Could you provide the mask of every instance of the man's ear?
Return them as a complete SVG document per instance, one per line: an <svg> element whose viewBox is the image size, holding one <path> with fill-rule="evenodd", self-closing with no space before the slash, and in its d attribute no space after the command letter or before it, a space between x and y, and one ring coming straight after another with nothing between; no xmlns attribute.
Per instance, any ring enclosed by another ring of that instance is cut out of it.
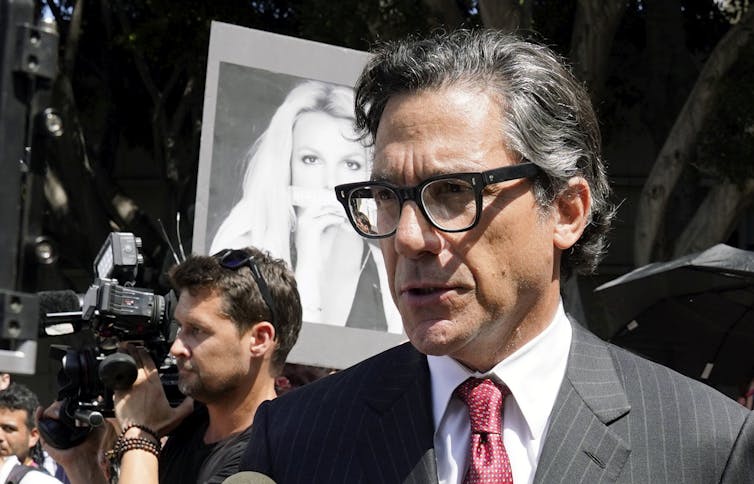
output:
<svg viewBox="0 0 754 484"><path fill-rule="evenodd" d="M40 435L39 431L37 427L35 427L29 431L29 448L34 447L37 443L39 441Z"/></svg>
<svg viewBox="0 0 754 484"><path fill-rule="evenodd" d="M591 202L591 192L587 181L581 177L574 177L569 180L567 188L556 198L554 206L555 212L555 221L553 241L555 247L561 250L565 250L573 246L581 236L586 226Z"/></svg>
<svg viewBox="0 0 754 484"><path fill-rule="evenodd" d="M277 344L275 340L276 334L274 326L270 323L266 321L260 321L252 326L250 330L250 335L249 346L251 355L255 357L260 357L268 353L271 354Z"/></svg>

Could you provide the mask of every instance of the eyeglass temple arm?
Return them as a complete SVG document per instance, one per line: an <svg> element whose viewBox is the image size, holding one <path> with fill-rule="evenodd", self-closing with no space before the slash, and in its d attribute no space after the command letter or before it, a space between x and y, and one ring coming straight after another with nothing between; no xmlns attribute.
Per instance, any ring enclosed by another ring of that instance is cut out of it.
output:
<svg viewBox="0 0 754 484"><path fill-rule="evenodd" d="M539 166L531 162L526 162L518 164L507 166L500 168L483 172L483 177L485 185L510 180L530 177L538 174L540 170Z"/></svg>

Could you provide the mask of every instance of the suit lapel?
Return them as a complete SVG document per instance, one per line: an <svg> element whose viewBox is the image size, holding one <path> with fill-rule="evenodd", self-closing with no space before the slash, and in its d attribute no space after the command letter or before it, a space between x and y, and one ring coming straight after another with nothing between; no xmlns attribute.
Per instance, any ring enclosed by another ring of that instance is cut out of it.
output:
<svg viewBox="0 0 754 484"><path fill-rule="evenodd" d="M534 483L567 482L612 482L617 480L630 454L630 446L620 437L618 429L625 425L625 417L631 409L606 344L573 322L573 339L566 374L552 413L549 427L535 477Z"/></svg>
<svg viewBox="0 0 754 484"><path fill-rule="evenodd" d="M366 431L361 437L362 443L359 450L360 458L366 474L371 481L379 483L387 482L426 483L438 482L433 444L434 428L431 405L429 372L425 356L416 351L410 344L404 344L393 360L392 365L365 395L367 409L365 427Z"/></svg>

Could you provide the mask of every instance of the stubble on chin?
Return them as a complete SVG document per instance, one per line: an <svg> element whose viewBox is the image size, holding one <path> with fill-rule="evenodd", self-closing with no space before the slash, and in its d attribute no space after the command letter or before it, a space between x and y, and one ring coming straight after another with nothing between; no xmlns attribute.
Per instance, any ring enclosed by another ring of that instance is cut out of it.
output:
<svg viewBox="0 0 754 484"><path fill-rule="evenodd" d="M190 397L194 397L196 388L196 384L191 383L183 379L179 379L178 384L178 388L181 393L186 396Z"/></svg>
<svg viewBox="0 0 754 484"><path fill-rule="evenodd" d="M177 385L180 392L189 397L195 397L197 391L201 386L201 380L193 365L189 361L178 362L179 369L186 373L178 375L178 381Z"/></svg>
<svg viewBox="0 0 754 484"><path fill-rule="evenodd" d="M227 399L228 395L236 391L241 385L239 381L231 379L222 379L214 376L209 378L205 383L198 372L194 371L190 373L189 378L183 378L179 377L178 386L179 390L185 395L193 398L197 401L207 404L222 401Z"/></svg>

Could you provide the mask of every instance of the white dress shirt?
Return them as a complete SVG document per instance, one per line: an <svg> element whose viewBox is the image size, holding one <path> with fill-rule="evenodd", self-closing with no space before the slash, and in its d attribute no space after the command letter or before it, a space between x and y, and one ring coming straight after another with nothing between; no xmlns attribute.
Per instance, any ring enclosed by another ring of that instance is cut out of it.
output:
<svg viewBox="0 0 754 484"><path fill-rule="evenodd" d="M435 431L434 438L439 484L461 484L465 473L470 445L470 421L466 405L459 398L451 398L455 388L469 377L483 378L488 377L501 382L509 388L511 394L505 397L503 415L503 440L511 465L515 484L532 483L555 400L565 374L572 335L572 329L561 302L551 324L541 333L485 374L472 371L448 356L427 356L431 377L432 395Z"/></svg>

